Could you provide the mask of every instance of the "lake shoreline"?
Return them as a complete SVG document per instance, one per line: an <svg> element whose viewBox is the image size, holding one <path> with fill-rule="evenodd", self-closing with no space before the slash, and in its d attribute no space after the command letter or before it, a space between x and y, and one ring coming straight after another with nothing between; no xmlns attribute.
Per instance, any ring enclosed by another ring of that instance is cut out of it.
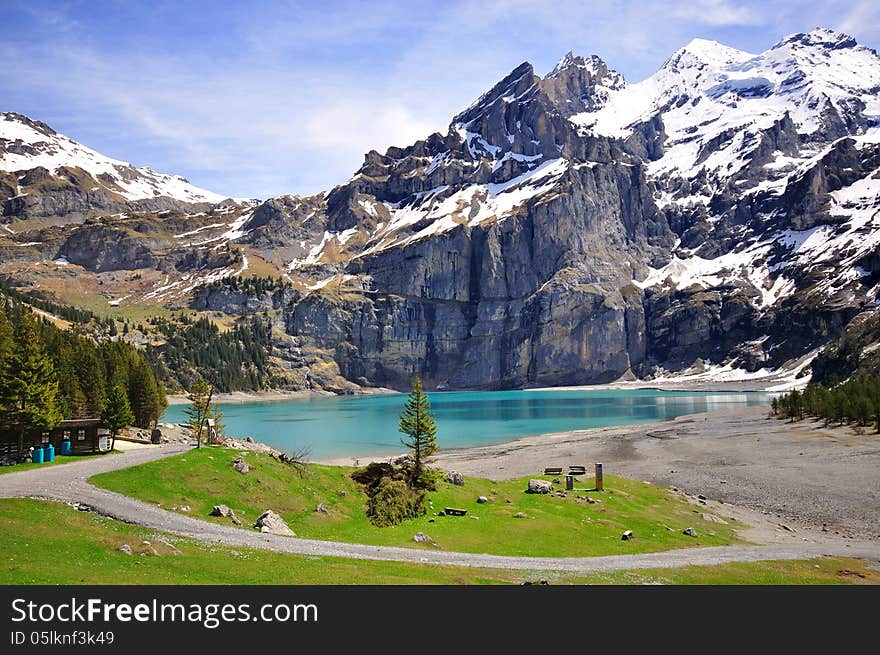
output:
<svg viewBox="0 0 880 655"><path fill-rule="evenodd" d="M380 395L391 394L400 394L396 390L384 388L366 388L351 394L337 394L329 391L313 390L291 391L272 390L264 391L253 391L247 392L243 391L219 393L214 394L212 401L218 404L237 404L258 403L279 402L312 398ZM191 402L186 394L169 394L167 398L169 406L182 405Z"/></svg>
<svg viewBox="0 0 880 655"><path fill-rule="evenodd" d="M637 390L692 393L730 393L734 392L753 393L782 393L780 378L773 378L760 385L748 380L716 381L684 380L665 379L653 381L649 380L617 381L603 384L542 387L533 387L509 390L528 392L557 392L576 391ZM219 404L237 404L275 402L311 398L386 395L397 395L405 393L393 389L380 387L372 388L365 387L353 393L335 393L330 391L318 390L285 391L281 390L247 391L216 393L212 399ZM189 402L187 394L169 394L167 398L169 406L185 404ZM488 390L482 389L436 389L427 391L431 394L442 393L477 392Z"/></svg>

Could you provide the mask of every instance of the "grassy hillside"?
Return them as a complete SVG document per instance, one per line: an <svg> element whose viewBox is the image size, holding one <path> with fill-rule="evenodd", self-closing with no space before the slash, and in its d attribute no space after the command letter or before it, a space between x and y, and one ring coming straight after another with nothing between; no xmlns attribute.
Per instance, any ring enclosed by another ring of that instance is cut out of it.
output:
<svg viewBox="0 0 880 655"><path fill-rule="evenodd" d="M394 527L378 528L369 523L364 511L366 498L358 484L350 478L350 467L309 465L305 475L263 454L246 454L252 472L242 475L230 466L238 451L211 446L137 467L98 475L92 479L95 484L167 508L190 506L190 516L229 524L229 519L208 516L214 504L226 504L238 514L247 530L264 510L271 509L279 513L298 536L317 539L507 555L544 556L585 556L652 552L684 547L721 545L736 542L734 521L726 519L727 525L703 519L703 510L659 487L611 476L606 477L606 492L572 492L565 498L524 493L529 478L500 482L468 477L463 488L442 481L429 496L434 512ZM467 509L467 517L433 515L448 506ZM425 532L435 544L416 544L411 540L416 532ZM625 542L620 537L625 530L632 530L635 538ZM690 526L698 532L696 538L681 533ZM592 479L584 478L576 487L592 487ZM575 496L589 496L597 501L593 505ZM314 511L321 502L330 513ZM477 504L478 496L488 497L489 503Z"/></svg>

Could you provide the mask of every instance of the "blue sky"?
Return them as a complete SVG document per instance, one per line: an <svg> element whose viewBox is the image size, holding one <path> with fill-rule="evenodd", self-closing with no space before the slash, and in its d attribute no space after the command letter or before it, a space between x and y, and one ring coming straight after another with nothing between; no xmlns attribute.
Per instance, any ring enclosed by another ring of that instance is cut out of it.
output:
<svg viewBox="0 0 880 655"><path fill-rule="evenodd" d="M769 48L783 36L821 26L848 32L869 48L880 48L880 3L872 1L770 1L692 0L678 4L663 1L541 0L302 2L289 1L211 2L180 0L169 2L0 0L4 25L0 54L6 76L0 109L27 114L105 154L162 171L182 174L195 184L228 195L264 198L285 193L313 193L344 182L358 169L367 150L407 144L434 131L446 132L450 118L522 61L529 61L544 75L566 51L599 55L633 83L651 74L674 51L695 37L709 38L755 53Z"/></svg>

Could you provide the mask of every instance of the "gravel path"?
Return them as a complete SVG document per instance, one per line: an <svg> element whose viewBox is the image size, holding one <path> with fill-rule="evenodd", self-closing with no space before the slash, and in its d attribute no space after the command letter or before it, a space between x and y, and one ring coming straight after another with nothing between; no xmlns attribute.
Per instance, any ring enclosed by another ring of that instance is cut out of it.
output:
<svg viewBox="0 0 880 655"><path fill-rule="evenodd" d="M0 475L0 497L35 497L86 505L101 514L126 522L208 543L251 548L294 554L519 570L579 572L583 573L643 568L660 568L748 561L802 559L825 555L856 557L880 561L880 544L868 541L839 540L826 543L790 543L761 546L733 546L686 549L649 554L578 558L515 557L363 545L274 536L216 524L172 512L123 495L97 488L86 481L93 475L136 465L188 451L190 446L170 444L152 448L146 448L73 463Z"/></svg>

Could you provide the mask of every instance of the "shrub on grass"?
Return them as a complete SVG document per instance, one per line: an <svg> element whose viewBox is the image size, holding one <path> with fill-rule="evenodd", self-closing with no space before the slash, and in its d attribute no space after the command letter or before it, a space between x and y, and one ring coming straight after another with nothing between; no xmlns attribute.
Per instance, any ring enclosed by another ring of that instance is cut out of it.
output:
<svg viewBox="0 0 880 655"><path fill-rule="evenodd" d="M377 526L382 527L397 525L407 519L419 517L426 514L425 495L423 491L410 489L404 481L387 478L383 477L369 498L367 513L372 523Z"/></svg>

